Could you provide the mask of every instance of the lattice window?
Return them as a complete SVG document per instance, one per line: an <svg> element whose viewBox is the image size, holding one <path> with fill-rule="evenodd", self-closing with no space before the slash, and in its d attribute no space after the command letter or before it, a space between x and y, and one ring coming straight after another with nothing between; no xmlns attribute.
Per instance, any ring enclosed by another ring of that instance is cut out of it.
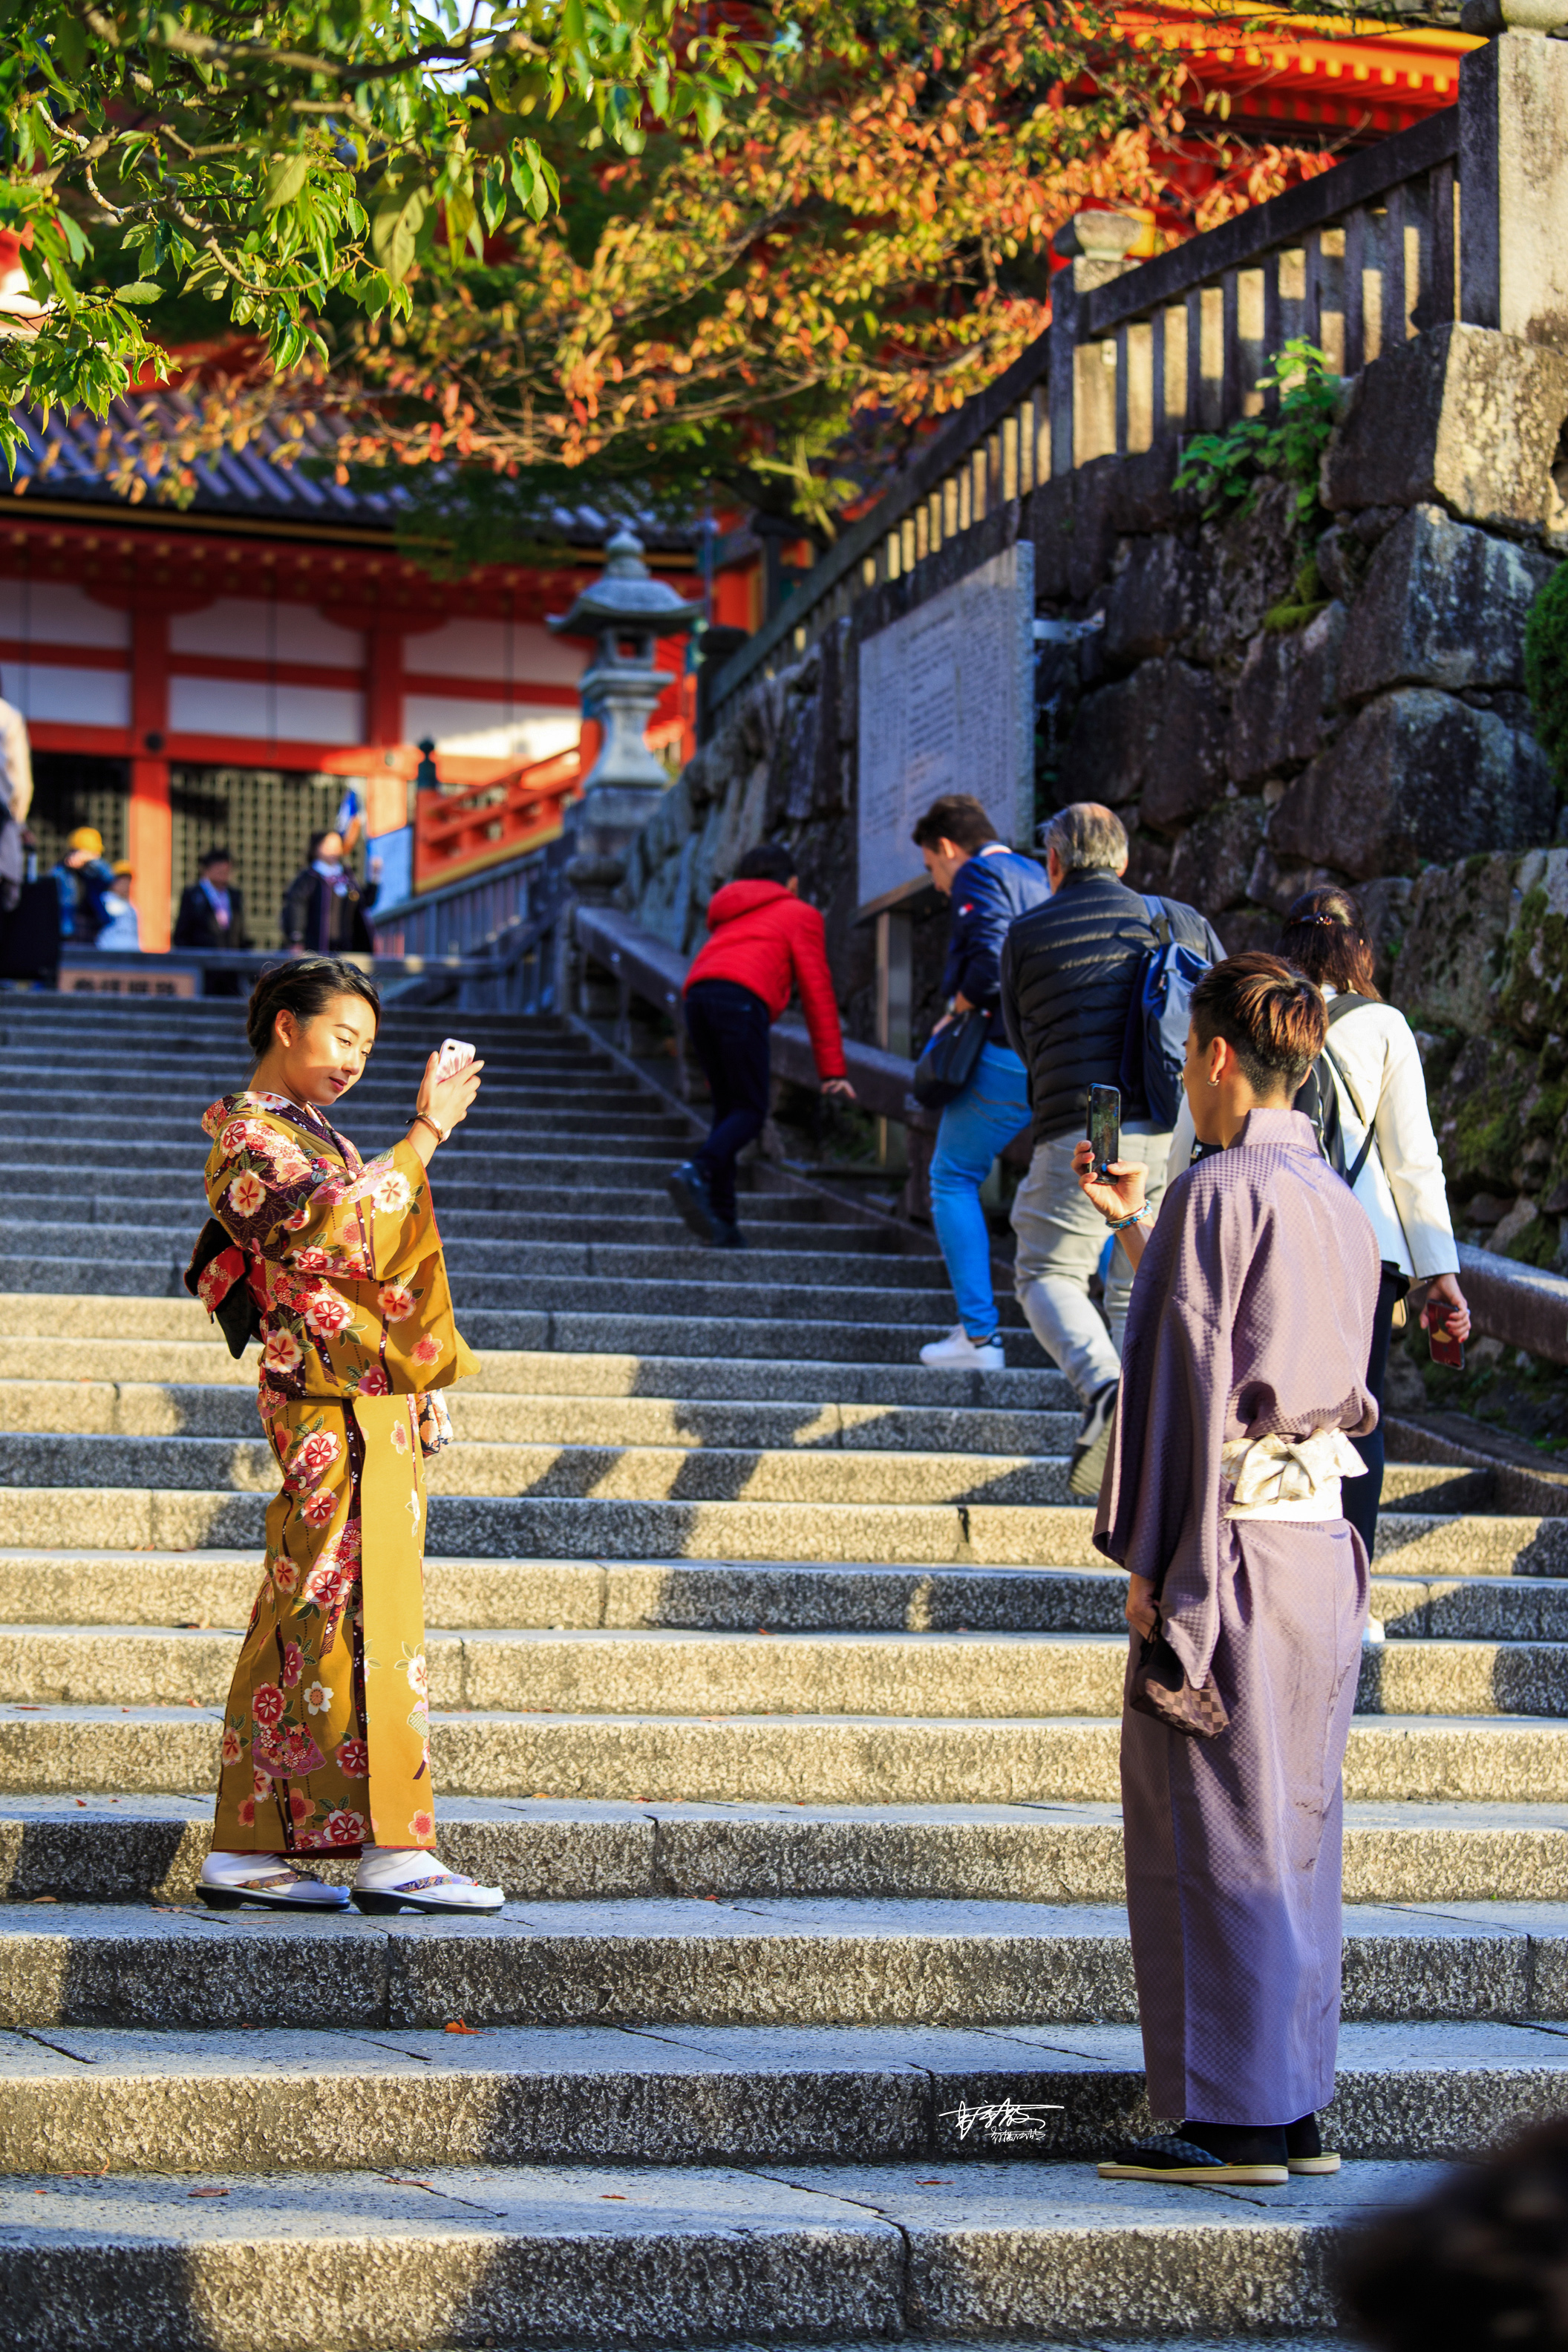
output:
<svg viewBox="0 0 1568 2352"><path fill-rule="evenodd" d="M37 840L39 875L47 873L64 855L70 832L89 824L102 835L105 856L111 862L127 855L128 765L124 761L35 750L33 753L34 793L27 823Z"/></svg>
<svg viewBox="0 0 1568 2352"><path fill-rule="evenodd" d="M206 848L221 844L229 847L234 864L234 882L244 897L247 925L253 945L263 950L280 946L280 905L288 886L304 865L310 834L331 825L348 780L339 776L294 774L247 769L178 766L172 769L171 797L173 820L172 910L176 910L183 887L197 877L199 857ZM349 861L363 878L363 843Z"/></svg>

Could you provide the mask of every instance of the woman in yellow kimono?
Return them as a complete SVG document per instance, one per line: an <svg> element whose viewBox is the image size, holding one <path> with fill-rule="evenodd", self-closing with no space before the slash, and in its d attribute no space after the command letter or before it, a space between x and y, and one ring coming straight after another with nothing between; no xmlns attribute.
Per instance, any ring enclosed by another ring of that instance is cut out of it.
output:
<svg viewBox="0 0 1568 2352"><path fill-rule="evenodd" d="M440 1389L476 1367L457 1330L426 1170L478 1092L480 1063L438 1083L431 1055L405 1140L367 1164L330 1122L330 1109L362 1074L376 1035L380 1000L358 968L338 958L296 960L264 973L251 997L247 1031L258 1061L249 1087L214 1103L202 1124L213 1145L205 1173L208 1203L229 1244L205 1260L195 1287L213 1312L243 1282L263 1339L258 1410L281 1472L281 1490L268 1510L263 1580L226 1707L213 1851L201 1874L201 1895L216 1908L256 1901L279 1907L344 1908L349 1893L296 1871L283 1858L315 1852L360 1856L352 1898L361 1910L493 1911L503 1895L447 1870L436 1860L423 1611L425 1456L450 1439Z"/></svg>

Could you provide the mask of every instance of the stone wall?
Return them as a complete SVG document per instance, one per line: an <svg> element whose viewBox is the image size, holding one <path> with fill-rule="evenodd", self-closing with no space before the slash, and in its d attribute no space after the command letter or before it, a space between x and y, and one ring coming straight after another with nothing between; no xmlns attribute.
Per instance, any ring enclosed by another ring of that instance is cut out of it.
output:
<svg viewBox="0 0 1568 2352"><path fill-rule="evenodd" d="M1038 610L1055 616L1104 615L1102 629L1073 647L1046 646L1038 667L1037 808L1087 797L1114 804L1132 838L1131 880L1199 905L1232 950L1270 943L1289 898L1320 878L1350 883L1368 911L1384 980L1426 1036L1455 1195L1483 1224L1556 1263L1558 1230L1535 1223L1568 1214L1568 1149L1555 1139L1564 1103L1560 1070L1568 851L1523 862L1562 837L1558 791L1531 730L1522 677L1523 624L1532 597L1568 547L1568 356L1460 324L1421 335L1353 380L1321 469L1322 526L1302 544L1292 485L1266 483L1249 517L1205 524L1172 486L1169 452L1095 461L993 515L896 583L871 591L800 663L754 688L699 753L634 847L623 899L649 929L688 952L700 942L706 898L752 842L780 838L795 847L807 895L822 907L849 1034L872 1037L871 940L854 918L856 674L858 640L1022 535L1034 541ZM945 907L934 899L915 921L916 1036L929 1024L946 930Z"/></svg>

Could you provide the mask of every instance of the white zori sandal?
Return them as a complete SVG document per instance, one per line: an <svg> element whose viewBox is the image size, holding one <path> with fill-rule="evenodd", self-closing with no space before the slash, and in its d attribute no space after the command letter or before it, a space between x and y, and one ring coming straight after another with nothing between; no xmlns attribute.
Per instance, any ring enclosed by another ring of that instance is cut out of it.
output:
<svg viewBox="0 0 1568 2352"><path fill-rule="evenodd" d="M197 1891L203 1902L215 1909L235 1908L247 1903L280 1909L344 1910L349 1906L349 1889L308 1876L295 1870L283 1857L268 1853L210 1853L202 1865Z"/></svg>
<svg viewBox="0 0 1568 2352"><path fill-rule="evenodd" d="M428 1914L489 1913L500 1910L505 1899L502 1888L484 1885L446 1868L428 1849L363 1849L358 1865L351 1895L355 1907L366 1914L395 1912L404 1907Z"/></svg>

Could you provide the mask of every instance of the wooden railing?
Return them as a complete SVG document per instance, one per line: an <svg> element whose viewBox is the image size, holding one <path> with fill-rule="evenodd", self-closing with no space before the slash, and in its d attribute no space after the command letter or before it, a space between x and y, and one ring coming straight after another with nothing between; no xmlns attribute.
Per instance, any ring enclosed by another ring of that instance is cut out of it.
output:
<svg viewBox="0 0 1568 2352"><path fill-rule="evenodd" d="M715 713L753 679L796 657L868 591L910 572L921 560L1002 506L1100 457L1134 454L1201 430L1215 431L1264 404L1256 385L1269 356L1298 335L1318 343L1337 373L1350 373L1406 338L1487 305L1478 276L1472 302L1460 309L1459 107L1449 107L1283 194L1142 265L1079 252L1052 280L1052 324L995 383L962 409L893 488L840 539L776 616L728 661L714 685Z"/></svg>
<svg viewBox="0 0 1568 2352"><path fill-rule="evenodd" d="M568 803L577 794L580 774L580 751L574 747L546 760L504 770L489 781L452 791L421 790L415 803L415 887L422 893L543 845L560 835Z"/></svg>

